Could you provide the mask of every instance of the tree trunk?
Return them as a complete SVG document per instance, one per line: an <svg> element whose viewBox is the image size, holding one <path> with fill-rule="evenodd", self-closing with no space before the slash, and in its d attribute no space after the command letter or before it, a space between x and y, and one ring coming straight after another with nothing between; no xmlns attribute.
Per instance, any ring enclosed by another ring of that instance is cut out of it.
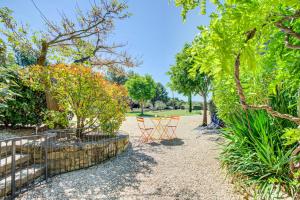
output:
<svg viewBox="0 0 300 200"><path fill-rule="evenodd" d="M144 115L144 102L141 102L141 115Z"/></svg>
<svg viewBox="0 0 300 200"><path fill-rule="evenodd" d="M152 101L153 110L155 110L155 101Z"/></svg>
<svg viewBox="0 0 300 200"><path fill-rule="evenodd" d="M134 107L133 103L134 104L132 100L131 99L129 103L130 107L130 110L133 111L133 105Z"/></svg>
<svg viewBox="0 0 300 200"><path fill-rule="evenodd" d="M41 66L45 66L46 62L46 58L48 51L48 47L49 49L48 43L45 41L43 41L42 44L42 48L39 56L37 60L37 64Z"/></svg>
<svg viewBox="0 0 300 200"><path fill-rule="evenodd" d="M57 100L53 98L54 97L50 94L49 90L46 90L45 92L46 100L47 108L48 110L59 111L59 108Z"/></svg>
<svg viewBox="0 0 300 200"><path fill-rule="evenodd" d="M192 95L190 92L188 96L189 112L191 113L192 111Z"/></svg>
<svg viewBox="0 0 300 200"><path fill-rule="evenodd" d="M45 66L46 62L46 59L49 47L47 42L45 41L43 41L42 44L42 48L39 56L37 60L37 64L41 66ZM45 95L46 97L47 109L50 110L59 111L59 108L57 100L56 100L51 96L50 92L46 89ZM47 88L50 86L45 87Z"/></svg>
<svg viewBox="0 0 300 200"><path fill-rule="evenodd" d="M77 138L83 139L82 138L82 131L83 133L82 126L82 119L77 117L76 116L77 120L76 129L76 134Z"/></svg>
<svg viewBox="0 0 300 200"><path fill-rule="evenodd" d="M203 98L203 122L202 126L207 126L207 98L206 94L201 95Z"/></svg>

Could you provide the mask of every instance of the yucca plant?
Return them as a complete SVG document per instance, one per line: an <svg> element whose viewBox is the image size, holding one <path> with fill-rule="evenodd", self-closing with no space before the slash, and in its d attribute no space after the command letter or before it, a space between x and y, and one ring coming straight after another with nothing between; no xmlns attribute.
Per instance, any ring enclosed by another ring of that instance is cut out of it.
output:
<svg viewBox="0 0 300 200"><path fill-rule="evenodd" d="M284 145L284 140L281 136L283 131L281 128L282 124L278 124L276 120L272 118L264 111L247 111L247 113L241 111L228 117L227 124L227 128L223 130L223 136L225 140L220 158L223 166L227 168L228 173L233 176L243 177L242 182L247 188L255 188L255 192L258 198L263 199L273 199L282 196L284 193L293 196L297 189L293 179L290 175L289 164L291 153L295 147Z"/></svg>

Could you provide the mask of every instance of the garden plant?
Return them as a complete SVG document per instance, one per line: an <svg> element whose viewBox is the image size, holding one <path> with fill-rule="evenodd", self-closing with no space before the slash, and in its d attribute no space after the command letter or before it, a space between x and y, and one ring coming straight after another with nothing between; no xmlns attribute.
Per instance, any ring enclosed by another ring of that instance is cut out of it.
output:
<svg viewBox="0 0 300 200"><path fill-rule="evenodd" d="M76 64L68 65L61 64L47 67L43 66L33 66L23 71L25 82L36 90L43 91L48 90L51 95L58 101L59 111L48 111L48 117L46 121L51 128L53 128L58 124L54 121L60 122L62 126L68 126L68 121L58 120L56 119L64 119L60 116L65 116L70 112L75 115L75 126L78 130L76 135L81 139L83 136L82 128L91 127L99 127L104 133L113 134L118 130L122 122L125 118L125 113L127 110L127 93L124 87L119 85L113 84L105 80L105 78L98 72L93 72L91 68L81 65Z"/></svg>
<svg viewBox="0 0 300 200"><path fill-rule="evenodd" d="M300 67L299 62L300 50L300 5L298 0L291 0L233 1L229 0L221 1L211 1L216 7L216 11L210 14L210 26L199 26L200 34L196 36L190 48L193 64L188 71L193 77L199 71L207 74L212 80L212 89L213 99L217 107L219 117L227 124L223 136L226 141L220 158L228 173L244 187L248 194L263 199L271 199L286 196L299 197L299 171L291 170L290 166L299 163L296 152L297 144L300 140L297 127L300 123L299 109ZM206 14L206 0L199 1L175 0L176 5L182 7L182 16L185 21L188 11L199 8L202 14Z"/></svg>

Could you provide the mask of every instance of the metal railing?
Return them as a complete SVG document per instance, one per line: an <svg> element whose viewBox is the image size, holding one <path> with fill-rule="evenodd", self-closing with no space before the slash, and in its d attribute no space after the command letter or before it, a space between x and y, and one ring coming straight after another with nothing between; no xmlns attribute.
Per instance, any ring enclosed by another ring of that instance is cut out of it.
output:
<svg viewBox="0 0 300 200"><path fill-rule="evenodd" d="M0 140L0 198L11 199L15 198L17 195L27 190L36 185L48 180L48 178L58 174L89 167L100 163L107 159L115 156L118 152L118 140L123 136L113 137L101 134L98 130L94 130L63 129L61 130L53 130L42 133L44 134L13 138L4 140ZM78 136L80 132L86 132L79 138Z"/></svg>
<svg viewBox="0 0 300 200"><path fill-rule="evenodd" d="M36 135L34 136L28 136L2 140L0 142L0 197L14 198L17 194L29 188L34 184L45 178L39 179L44 173L45 161L41 162L36 162L36 157L43 157L43 149L37 147L45 140L45 136Z"/></svg>

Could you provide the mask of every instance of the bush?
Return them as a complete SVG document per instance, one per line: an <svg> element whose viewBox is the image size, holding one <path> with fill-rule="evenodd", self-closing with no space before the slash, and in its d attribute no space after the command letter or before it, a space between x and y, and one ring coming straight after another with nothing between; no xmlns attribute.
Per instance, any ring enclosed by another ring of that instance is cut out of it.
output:
<svg viewBox="0 0 300 200"><path fill-rule="evenodd" d="M185 102L181 100L180 100L177 98L170 98L166 105L169 107L171 107L173 109L179 109L184 108L184 104Z"/></svg>
<svg viewBox="0 0 300 200"><path fill-rule="evenodd" d="M82 129L88 127L100 127L104 133L113 134L118 130L122 122L125 118L125 113L127 109L127 100L126 91L124 87L109 83L100 73L95 72L90 68L80 65L65 65L61 64L53 66L46 67L36 66L30 67L26 82L36 89L47 91L57 100L60 110L66 113L70 112L74 113L76 119L77 137L83 137ZM57 120L56 115L59 119L62 117L55 114L48 119L48 121L52 119L53 125L63 120Z"/></svg>
<svg viewBox="0 0 300 200"><path fill-rule="evenodd" d="M200 106L193 106L193 110L202 110L202 107Z"/></svg>
<svg viewBox="0 0 300 200"><path fill-rule="evenodd" d="M12 92L16 94L13 99L7 99L6 105L0 108L0 122L8 126L23 125L21 126L34 125L41 124L43 120L43 114L46 108L46 102L44 92L34 91L29 87L24 84L17 74L10 74L10 81L16 84L11 84L9 88Z"/></svg>
<svg viewBox="0 0 300 200"><path fill-rule="evenodd" d="M166 108L166 104L164 102L160 101L156 101L155 104L155 109L160 110L162 110Z"/></svg>
<svg viewBox="0 0 300 200"><path fill-rule="evenodd" d="M46 111L44 118L44 122L48 127L52 129L55 128L63 128L68 127L69 123L68 119L67 114L66 112L52 111Z"/></svg>
<svg viewBox="0 0 300 200"><path fill-rule="evenodd" d="M281 124L278 124L276 119L271 118L265 111L248 111L247 115L243 112L233 114L227 117L226 124L229 126L224 130L223 135L226 141L223 147L221 156L220 158L223 166L227 168L230 175L238 178L242 185L248 188L257 188L257 195L263 199L271 199L279 196L282 189L291 196L295 195L295 192L299 189L290 175L289 165L291 153L294 147L284 145L284 140L282 139L282 135Z"/></svg>

